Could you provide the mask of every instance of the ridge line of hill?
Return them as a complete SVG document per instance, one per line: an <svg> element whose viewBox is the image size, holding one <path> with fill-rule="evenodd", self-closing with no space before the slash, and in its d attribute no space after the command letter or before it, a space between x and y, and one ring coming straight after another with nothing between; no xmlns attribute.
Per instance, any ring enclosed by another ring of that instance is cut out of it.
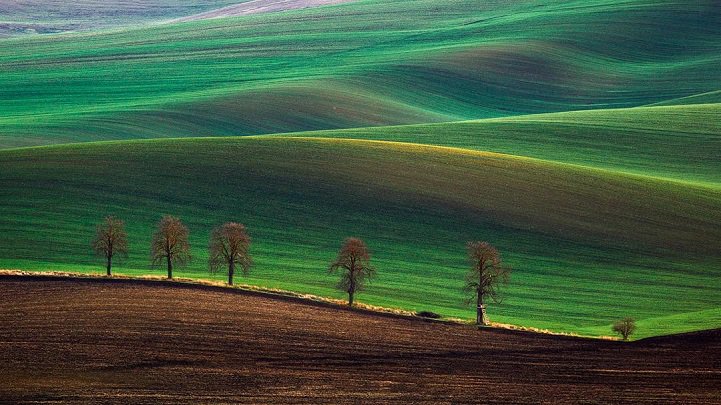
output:
<svg viewBox="0 0 721 405"><path fill-rule="evenodd" d="M370 140L355 138L331 138L304 136L298 136L269 134L244 137L250 139L263 139L270 138L324 141L354 142L403 146L411 148L415 147L433 149L440 151L446 151L483 157L493 157L503 159L512 159L554 166L584 170L601 174L605 174L621 178L626 177L634 179L667 183L691 188L704 189L712 191L721 191L721 184L704 183L659 176L648 175L567 162L561 161L537 158L532 156L511 154L491 151L422 143L414 143L384 140ZM201 137L191 139L233 139L238 137ZM192 138L173 138L179 140Z"/></svg>
<svg viewBox="0 0 721 405"><path fill-rule="evenodd" d="M525 155L518 155L492 151L432 144L356 138L350 137L346 138L314 136L301 136L304 132L242 136L214 136L192 137L157 138L80 142L0 149L0 153L30 150L41 150L74 147L112 145L125 144L138 144L156 142L179 142L212 141L245 140L286 139L304 141L313 141L331 143L340 142L373 144L420 149L436 150L482 157L491 157L503 159L527 161L542 165L557 166L561 168L573 168L622 178L626 177L634 179L666 183L693 188L705 189L713 191L721 191L721 185L680 180L672 178L634 173L554 160L543 159ZM416 125L395 126L398 127L412 127ZM322 132L324 131L307 131L311 133ZM375 129L385 127L369 127ZM463 122L477 122L475 121L459 121Z"/></svg>
<svg viewBox="0 0 721 405"><path fill-rule="evenodd" d="M59 148L126 144L136 144L160 142L181 142L212 141L245 140L286 139L304 141L313 141L330 143L343 142L365 144L375 144L409 148L435 150L482 157L492 157L502 159L517 160L564 168L583 170L598 174L604 174L619 178L624 178L663 183L694 189L701 189L716 192L721 191L721 183L699 182L655 175L645 174L557 160L540 158L528 155L514 154L493 151L426 143L371 139L349 137L345 138L337 137L307 136L302 134L317 135L327 131L309 131L305 132L269 134L242 136L213 136L131 139L53 144L0 149L0 153L8 153L16 151L50 150ZM421 126L439 126L458 123L480 123L499 119L490 119L486 120L454 121L445 123L421 124L394 126L392 128L411 128ZM387 127L367 127L363 128L350 128L349 131L368 129L379 130Z"/></svg>
<svg viewBox="0 0 721 405"><path fill-rule="evenodd" d="M345 301L331 298L279 289L272 289L254 285L244 284L239 284L231 286L221 282L214 282L206 279L177 277L171 280L160 276L140 276L114 275L110 277L100 274L73 272L43 271L31 271L0 269L0 279L11 280L40 281L72 281L118 283L125 283L154 286L167 286L175 288L188 288L258 296L308 305L361 313L392 318L466 327L478 327L469 321L445 317L436 319L421 316L416 313L401 309L370 305L360 302L356 302L353 308L349 308ZM550 330L509 324L492 322L490 326L481 328L517 333L549 335L577 339L585 339L615 341L620 340L611 336L596 336L556 332Z"/></svg>
<svg viewBox="0 0 721 405"><path fill-rule="evenodd" d="M309 8L322 7L336 5L350 2L358 0L251 0L219 8L188 16L181 17L167 22L168 23L173 23L194 21L211 19L241 17L248 15L264 13L284 12Z"/></svg>
<svg viewBox="0 0 721 405"><path fill-rule="evenodd" d="M72 281L102 283L123 283L156 287L187 288L228 293L250 295L320 307L390 318L463 327L479 328L470 321L444 317L440 318L423 317L413 312L395 308L390 308L357 302L353 308L348 308L345 301L317 295L300 293L279 289L272 289L256 285L242 284L230 286L224 283L205 279L176 277L170 280L164 277L147 275L141 276L114 275L109 278L103 274L51 271L31 271L0 269L0 280L43 281ZM479 329L492 329L498 332L539 335L548 335L561 338L603 341L620 341L618 337L556 332L550 330L503 323L492 322L490 326L483 327ZM721 330L721 328L712 328L686 332L665 334L629 340L628 343L642 343L666 340L682 336L692 336Z"/></svg>
<svg viewBox="0 0 721 405"><path fill-rule="evenodd" d="M10 119L0 120L1 146L11 146L95 139L178 136L210 133L214 135L260 134L405 123L446 121L445 117L468 119L596 108L638 106L718 89L718 26L715 12L702 3L682 6L676 2L596 2L592 4L551 2L552 8L526 3L457 1L441 3L428 0L409 2L356 1L342 6L203 23L173 24L100 35L39 37L0 42L0 86L7 97L0 97L0 108ZM464 25L470 21L488 20L501 15L508 17L492 24Z"/></svg>

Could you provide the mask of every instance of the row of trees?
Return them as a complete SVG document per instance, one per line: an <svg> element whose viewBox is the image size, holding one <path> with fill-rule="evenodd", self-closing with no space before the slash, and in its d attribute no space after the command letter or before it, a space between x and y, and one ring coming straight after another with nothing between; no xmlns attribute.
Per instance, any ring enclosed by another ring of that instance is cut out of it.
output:
<svg viewBox="0 0 721 405"><path fill-rule="evenodd" d="M228 222L214 229L211 234L209 244L209 270L213 273L220 271L227 266L228 284L233 285L233 280L237 267L246 276L253 262L249 252L251 240L243 224ZM174 267L188 263L191 259L188 228L176 217L166 215L160 220L152 237L150 251L152 265L157 266L165 263L167 270L167 278L172 280ZM112 276L112 268L113 258L117 256L128 256L128 240L124 222L112 216L108 216L97 226L96 235L92 242L92 246L96 253L105 258L107 275Z"/></svg>
<svg viewBox="0 0 721 405"><path fill-rule="evenodd" d="M511 269L502 264L500 253L487 242L468 242L467 249L471 268L466 277L465 291L470 294L469 302L475 302L477 311L477 325L489 325L486 309L487 300L501 302L500 285L509 282ZM237 269L247 276L253 262L249 251L251 239L242 223L228 222L214 229L211 234L209 242L209 271L214 273L227 269L228 283L231 286ZM359 238L347 238L329 268L329 272L341 275L336 288L348 294L348 305L353 306L355 293L363 290L366 282L374 276L377 270L370 264L371 254L365 243ZM164 263L167 268L167 278L172 280L174 267L188 263L191 259L188 228L176 217L165 215L159 222L151 240L150 252L152 265L157 266ZM112 216L108 216L97 227L92 246L96 253L105 259L107 275L111 277L113 260L117 255L128 256L128 240L124 222Z"/></svg>
<svg viewBox="0 0 721 405"><path fill-rule="evenodd" d="M500 252L488 242L474 241L467 243L467 252L470 268L466 276L464 290L469 296L467 303L476 303L476 325L486 325L490 323L486 310L486 305L489 301L498 303L502 301L501 286L509 283L511 268L503 264ZM214 273L227 269L228 283L231 286L237 268L246 276L253 264L250 249L251 239L242 223L228 222L214 229L211 234L209 242L209 272ZM376 269L370 264L371 256L369 249L360 238L347 238L329 268L329 273L340 273L340 279L336 287L348 294L348 305L353 306L355 294L363 289L367 281L376 274ZM151 241L151 263L155 266L165 263L167 267L167 278L172 279L174 265L184 265L191 260L188 228L176 217L166 215L160 220ZM109 215L97 226L96 235L92 245L97 254L105 258L108 277L112 275L112 260L117 255L128 255L128 240L123 221ZM626 318L613 325L613 331L618 333L626 340L636 327L632 318Z"/></svg>

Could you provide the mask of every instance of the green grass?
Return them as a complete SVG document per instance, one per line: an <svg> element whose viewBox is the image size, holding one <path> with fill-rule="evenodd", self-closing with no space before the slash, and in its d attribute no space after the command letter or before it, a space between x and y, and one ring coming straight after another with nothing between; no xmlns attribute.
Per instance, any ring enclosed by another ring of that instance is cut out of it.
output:
<svg viewBox="0 0 721 405"><path fill-rule="evenodd" d="M244 0L75 0L71 2L60 0L23 0L23 1L4 2L0 4L0 23L4 23L0 28L0 38L4 35L18 35L40 33L55 33L67 31L80 31L154 23L191 15L242 2Z"/></svg>
<svg viewBox="0 0 721 405"><path fill-rule="evenodd" d="M0 148L70 142L135 138L254 134L378 125L437 122L585 109L640 106L721 89L721 16L714 1L642 0L506 1L364 0L343 5L271 14L71 35L35 36L0 40Z"/></svg>
<svg viewBox="0 0 721 405"><path fill-rule="evenodd" d="M638 337L720 326L717 318L704 315L719 308L721 293L715 286L721 271L721 230L721 191L711 188L505 155L430 146L342 139L251 137L98 143L0 151L0 267L10 268L102 271L102 260L94 259L88 246L97 220L110 213L126 219L132 245L130 256L118 270L127 274L164 273L148 267L148 245L154 224L164 212L178 215L189 225L195 261L177 275L207 278L205 246L212 227L229 219L246 223L254 239L253 252L257 265L243 282L327 296L343 297L332 289L336 279L325 272L343 238L352 235L366 239L373 252L380 275L358 299L372 304L416 310L431 310L447 316L471 318L472 310L464 306L460 289L465 271L464 242L473 239L488 240L498 246L515 271L504 305L491 307L493 320L568 332L606 334L613 319L629 315L641 319ZM684 323L668 322L669 316L684 319Z"/></svg>
<svg viewBox="0 0 721 405"><path fill-rule="evenodd" d="M364 237L373 251L380 275L358 299L372 304L437 312L450 317L471 318L460 291L465 270L464 243L474 238L497 244L515 270L505 303L491 308L493 320L566 332L606 335L615 319L630 315L639 319L638 337L720 327L721 225L721 10L713 0L575 0L513 1L361 0L343 5L244 17L64 34L0 39L0 164L0 268L102 272L102 264L88 249L96 221L111 213L126 220L132 243L130 256L116 270L131 275L164 272L148 266L148 244L155 222L165 213L179 215L190 227L195 261L177 275L221 279L207 273L205 248L212 226L232 220L246 223L253 237L256 266L246 283L342 298L325 270L345 236ZM138 24L188 13L192 7L213 7L221 2L157 2L129 2L110 25ZM68 8L65 2L43 1L58 8L33 13L34 22L52 27L63 13L77 12L93 0ZM89 14L91 23L117 4L105 3ZM17 147L108 140L117 141L29 148ZM237 139L199 137L277 134ZM129 138L199 138L133 141ZM63 18L80 27L88 21Z"/></svg>
<svg viewBox="0 0 721 405"><path fill-rule="evenodd" d="M653 106L676 105L701 104L708 104L721 103L721 89L716 91L706 92L705 93L693 95L676 99L668 100L658 103L653 104Z"/></svg>
<svg viewBox="0 0 721 405"><path fill-rule="evenodd" d="M475 121L374 128L320 131L296 134L302 136L380 140L439 145L522 156L613 171L665 179L685 183L692 183L717 188L721 186L721 104L703 104L697 105L584 111L520 116Z"/></svg>

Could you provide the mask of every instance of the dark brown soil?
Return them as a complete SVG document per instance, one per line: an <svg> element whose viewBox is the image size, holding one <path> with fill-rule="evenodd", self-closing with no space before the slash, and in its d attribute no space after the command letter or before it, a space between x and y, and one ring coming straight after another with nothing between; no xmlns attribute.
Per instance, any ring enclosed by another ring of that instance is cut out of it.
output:
<svg viewBox="0 0 721 405"><path fill-rule="evenodd" d="M45 401L162 403L273 402L287 403L352 402L536 402L721 403L721 331L714 331L647 340L629 344L498 330L477 330L473 328L368 314L210 288L179 286L169 283L126 281L54 280L26 277L0 277L0 398L9 402Z"/></svg>

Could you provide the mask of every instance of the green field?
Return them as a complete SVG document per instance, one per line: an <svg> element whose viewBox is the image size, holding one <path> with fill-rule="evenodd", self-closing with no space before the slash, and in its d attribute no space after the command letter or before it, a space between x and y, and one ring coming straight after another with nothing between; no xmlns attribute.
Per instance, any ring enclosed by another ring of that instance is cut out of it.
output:
<svg viewBox="0 0 721 405"><path fill-rule="evenodd" d="M63 0L22 0L0 2L0 36L12 36L94 30L121 27L131 27L142 24L160 23L171 19L193 15L225 6L242 2L242 0L75 0L71 2Z"/></svg>
<svg viewBox="0 0 721 405"><path fill-rule="evenodd" d="M206 249L211 228L225 221L245 222L253 238L254 269L244 283L341 298L326 270L345 236L362 237L372 250L379 275L357 299L375 305L437 312L447 317L473 318L462 294L466 241L480 239L495 244L515 270L503 303L489 309L493 321L589 335L609 335L611 322L626 315L638 318L638 337L721 327L721 78L721 9L715 1L588 0L584 1L361 0L341 5L213 20L145 25L135 20L133 6L122 15L135 26L58 35L26 35L0 39L0 268L103 272L102 261L92 256L90 245L96 223L110 213L127 221L132 252L116 269L119 274L164 274L149 266L149 244L154 225L164 213L179 216L190 228L194 261L176 275L223 280L223 275L208 275ZM164 0L137 6L157 6L172 17Z"/></svg>
<svg viewBox="0 0 721 405"><path fill-rule="evenodd" d="M713 282L720 276L721 246L707 242L721 239L721 190L496 154L409 144L349 140L251 137L124 142L9 150L0 153L2 197L0 253L0 266L49 269L103 269L88 249L94 222L111 212L128 221L133 250L123 269L132 273L148 273L148 245L153 225L164 212L181 216L190 226L196 261L180 275L207 277L204 250L211 227L227 220L243 221L252 233L257 265L247 283L341 297L332 291L334 280L324 272L344 236L353 235L365 238L374 252L380 276L360 301L387 306L435 310L447 316L470 317L471 310L463 307L460 289L465 269L464 242L473 239L493 240L516 270L505 304L491 309L495 320L580 333L605 334L612 320L627 314L654 321L639 336L660 332L655 326L669 316L688 316L694 323L672 324L664 333L696 328L700 324L711 327L718 319L702 317L704 311L715 310L721 295ZM669 310L669 297L682 296Z"/></svg>
<svg viewBox="0 0 721 405"><path fill-rule="evenodd" d="M721 12L714 1L632 0L516 1L363 0L336 6L232 18L71 35L22 37L0 40L0 147L130 138L241 135L381 125L436 122L582 109L638 106L721 90Z"/></svg>
<svg viewBox="0 0 721 405"><path fill-rule="evenodd" d="M559 113L527 115L474 121L373 128L322 131L300 134L300 136L365 139L427 144L501 153L581 166L701 185L718 189L721 185L721 104L699 104L664 107L643 107L626 109L579 111Z"/></svg>

